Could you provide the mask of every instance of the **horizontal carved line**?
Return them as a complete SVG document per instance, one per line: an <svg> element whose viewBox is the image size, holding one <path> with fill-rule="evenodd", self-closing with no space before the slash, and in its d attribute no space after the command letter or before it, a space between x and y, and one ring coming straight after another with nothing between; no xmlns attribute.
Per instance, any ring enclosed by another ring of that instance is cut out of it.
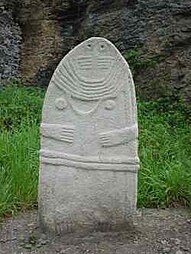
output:
<svg viewBox="0 0 191 254"><path fill-rule="evenodd" d="M109 56L106 56L97 58L99 60L105 60L108 61L106 60L110 61L114 61L114 58Z"/></svg>
<svg viewBox="0 0 191 254"><path fill-rule="evenodd" d="M99 61L98 60L97 65L106 64L104 65L109 65L110 67L111 63L110 61Z"/></svg>
<svg viewBox="0 0 191 254"><path fill-rule="evenodd" d="M73 142L73 138L67 137L62 137L61 135L60 139L67 142Z"/></svg>
<svg viewBox="0 0 191 254"><path fill-rule="evenodd" d="M69 143L73 143L73 140L65 139L66 138L62 138L59 140Z"/></svg>
<svg viewBox="0 0 191 254"><path fill-rule="evenodd" d="M63 132L62 130L61 136L66 137L68 137L69 138L74 136L74 133Z"/></svg>
<svg viewBox="0 0 191 254"><path fill-rule="evenodd" d="M91 67L79 67L80 70L91 70L93 68Z"/></svg>
<svg viewBox="0 0 191 254"><path fill-rule="evenodd" d="M88 95L87 96L92 94L92 90L93 91L95 92L95 96L101 96L101 97L108 94L108 95L113 93L113 92L118 90L118 89L114 87L108 88L103 89L105 88L101 89L103 90L99 89L96 89L96 87L88 88L82 87L83 90L82 91L84 95Z"/></svg>
<svg viewBox="0 0 191 254"><path fill-rule="evenodd" d="M108 138L100 137L100 139L104 142L108 142Z"/></svg>
<svg viewBox="0 0 191 254"><path fill-rule="evenodd" d="M92 62L94 60L91 58L79 58L75 60L78 62Z"/></svg>
<svg viewBox="0 0 191 254"><path fill-rule="evenodd" d="M88 59L92 59L92 57L90 56L81 56L76 59L77 60L81 60Z"/></svg>
<svg viewBox="0 0 191 254"><path fill-rule="evenodd" d="M62 141L71 142L72 143L73 142L73 138L64 137L60 137L60 138Z"/></svg>
<svg viewBox="0 0 191 254"><path fill-rule="evenodd" d="M78 64L81 65L91 65L92 63L92 61L78 61Z"/></svg>
<svg viewBox="0 0 191 254"><path fill-rule="evenodd" d="M70 136L61 134L60 137L61 139L65 139L71 141L73 141L73 136Z"/></svg>
<svg viewBox="0 0 191 254"><path fill-rule="evenodd" d="M97 66L104 66L102 65L110 67L110 63L109 62L107 63L103 62L99 62L98 61Z"/></svg>
<svg viewBox="0 0 191 254"><path fill-rule="evenodd" d="M112 93L117 90L120 89L114 85L110 87L108 87L109 85L100 84L99 87L96 83L96 87L86 85L85 83L82 83L80 87L83 89L81 93L76 91L76 88L76 87L72 85L74 83L69 83L64 79L63 78L65 77L60 76L58 80L58 76L54 78L56 79L52 81L54 82L54 83L59 86L59 85L66 88L71 92L73 92L73 88L75 91L75 93L79 95L80 96L84 96L88 97L90 94L91 96L88 98L95 98L96 96L104 96L104 94L108 94ZM91 93L92 91L90 90L98 90L96 94L95 95L91 95L93 93ZM63 82L62 84L60 81L61 79ZM98 94L99 92L99 95Z"/></svg>
<svg viewBox="0 0 191 254"><path fill-rule="evenodd" d="M55 85L56 85L61 89L66 88L64 89L69 89L67 90L71 92L69 93L76 95L74 96L80 98L84 98L84 97L88 100L93 100L91 99L97 100L101 98L106 97L118 91L119 90L118 86L117 88L107 92L102 93L102 92L98 94L99 93L93 94L92 95L92 91L87 90L87 91L85 90L84 92L84 87L82 91L83 92L77 92L76 90L74 94L73 90L70 86L66 85L66 82L64 86L62 83L60 83L53 81Z"/></svg>
<svg viewBox="0 0 191 254"><path fill-rule="evenodd" d="M79 67L92 67L92 64L79 64Z"/></svg>
<svg viewBox="0 0 191 254"><path fill-rule="evenodd" d="M117 164L133 165L137 165L139 163L139 159L138 157L130 158L126 157L128 156L114 156L110 157L92 156L83 156L71 154L67 154L65 153L46 150L41 149L40 154L44 157L56 159L63 159L77 161L75 162L93 163L114 164L112 163Z"/></svg>
<svg viewBox="0 0 191 254"><path fill-rule="evenodd" d="M119 90L118 88L112 87L110 90L109 88L107 89L99 90L101 89L97 90L92 88L91 90L91 88L87 88L87 89L83 87L82 94L85 96L92 98L98 97L102 97L102 98L107 95L110 95ZM92 91L96 92L94 93L96 94L92 94Z"/></svg>
<svg viewBox="0 0 191 254"><path fill-rule="evenodd" d="M62 128L62 133L68 134L69 135L74 133L74 130L70 129L72 130L67 130Z"/></svg>
<svg viewBox="0 0 191 254"><path fill-rule="evenodd" d="M79 67L80 69L83 68L92 68L92 65L82 65L84 66L80 65Z"/></svg>
<svg viewBox="0 0 191 254"><path fill-rule="evenodd" d="M104 82L96 83L98 82L93 83L93 81L89 82L92 84L96 84L96 88L93 87L89 85L85 82L82 82L82 84L79 84L78 89L76 87L75 81L73 75L69 77L69 72L68 74L64 74L61 69L61 71L59 71L63 74L59 76L57 75L55 75L52 81L59 87L62 89L64 88L71 92L73 95L73 93L80 98L84 98L84 97L88 100L95 99L95 100L100 98L101 97L107 97L107 95L113 94L117 92L120 89L121 85L117 85L116 87L116 81L120 75L120 71L116 76L113 77L112 84L110 88L105 84L108 84ZM92 90L93 92L95 88L95 90L95 94L92 94ZM83 89L82 90L81 92L77 91L79 89ZM65 69L67 68L65 67L64 67ZM100 87L101 90L99 90ZM98 88L98 91L96 91L97 90Z"/></svg>
<svg viewBox="0 0 191 254"><path fill-rule="evenodd" d="M66 131L74 131L75 128L72 126L70 126L64 125L62 129Z"/></svg>
<svg viewBox="0 0 191 254"><path fill-rule="evenodd" d="M115 74L116 73L118 72L119 67L114 70L114 72L111 72L110 75L109 74L107 78L102 78L101 80L91 79L87 80L86 78L86 80L82 77L78 75L73 65L71 64L70 66L72 70L72 73L76 75L74 76L77 76L79 81L81 82L88 83L98 83L102 82L106 83L110 81Z"/></svg>
<svg viewBox="0 0 191 254"><path fill-rule="evenodd" d="M80 83L82 87L87 88L95 88L99 90L100 89L104 89L102 88L109 87L107 88L111 87L111 84L106 84L102 82L100 82L100 84L91 83L90 85L86 83L82 82ZM112 87L117 87L114 85L112 85Z"/></svg>
<svg viewBox="0 0 191 254"><path fill-rule="evenodd" d="M53 158L41 157L41 163L55 165L63 165L65 166L79 168L87 170L92 170L111 171L115 171L128 172L137 173L138 169L138 165L126 165L122 164L106 163L94 163L78 162L70 160Z"/></svg>
<svg viewBox="0 0 191 254"><path fill-rule="evenodd" d="M75 135L72 133L66 133L62 131L61 136L69 138L71 138Z"/></svg>
<svg viewBox="0 0 191 254"><path fill-rule="evenodd" d="M110 67L113 67L112 62L108 61L108 62L99 61L98 63L97 61L97 65L106 65Z"/></svg>

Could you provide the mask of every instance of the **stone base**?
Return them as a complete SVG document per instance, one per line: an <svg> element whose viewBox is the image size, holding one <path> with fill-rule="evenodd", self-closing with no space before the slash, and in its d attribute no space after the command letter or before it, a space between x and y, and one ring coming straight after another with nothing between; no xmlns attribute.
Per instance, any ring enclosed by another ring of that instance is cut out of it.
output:
<svg viewBox="0 0 191 254"><path fill-rule="evenodd" d="M63 166L55 166L42 164L41 166L39 190L39 217L41 225L46 231L58 233L76 232L90 230L108 231L126 224L128 221L130 216L136 211L137 189L137 173L128 171L120 172L116 171L86 170ZM139 166L135 166L135 172L138 167Z"/></svg>

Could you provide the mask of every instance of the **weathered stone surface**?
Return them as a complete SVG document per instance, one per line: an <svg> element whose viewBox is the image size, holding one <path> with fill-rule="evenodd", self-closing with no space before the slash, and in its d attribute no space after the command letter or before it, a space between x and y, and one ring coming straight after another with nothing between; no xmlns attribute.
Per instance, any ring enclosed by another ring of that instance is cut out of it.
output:
<svg viewBox="0 0 191 254"><path fill-rule="evenodd" d="M80 44L67 54L57 67L52 77L45 99L43 110L41 130L41 160L39 194L39 208L40 220L44 228L54 232L66 232L90 229L107 230L116 225L125 224L131 214L136 211L137 187L137 173L139 162L137 151L137 124L136 101L133 81L128 65L117 49L107 40L97 37L93 37Z"/></svg>

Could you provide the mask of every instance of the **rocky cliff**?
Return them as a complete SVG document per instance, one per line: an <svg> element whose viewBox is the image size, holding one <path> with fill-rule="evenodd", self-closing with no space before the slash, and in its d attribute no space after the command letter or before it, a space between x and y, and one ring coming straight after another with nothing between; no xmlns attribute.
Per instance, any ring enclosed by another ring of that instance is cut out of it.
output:
<svg viewBox="0 0 191 254"><path fill-rule="evenodd" d="M15 67L13 75L6 70L10 68L10 57L8 53L4 55L3 73L8 73L2 77L6 78L10 75L15 76L16 72L25 80L40 85L47 85L54 69L60 60L70 49L83 40L92 36L102 36L112 41L120 50L129 62L133 71L139 98L149 100L171 95L182 96L187 102L191 102L191 0L81 0L21 0L17 1L11 0L8 5L5 2L3 7L9 15L9 28L12 32L10 41L14 41L14 50L10 52L14 63L18 66L18 55L20 60L19 67L19 72ZM20 29L22 33L22 45L19 49L20 33ZM5 32L1 37L4 41L9 37ZM4 26L0 17L0 29ZM5 48L10 46L3 44Z"/></svg>
<svg viewBox="0 0 191 254"><path fill-rule="evenodd" d="M18 75L19 67L20 56L21 38L21 30L18 24L14 21L12 13L12 9L10 5L9 8L5 8L7 7L4 2L0 2L0 81L4 81L2 80L8 81ZM0 82L1 86L2 82Z"/></svg>

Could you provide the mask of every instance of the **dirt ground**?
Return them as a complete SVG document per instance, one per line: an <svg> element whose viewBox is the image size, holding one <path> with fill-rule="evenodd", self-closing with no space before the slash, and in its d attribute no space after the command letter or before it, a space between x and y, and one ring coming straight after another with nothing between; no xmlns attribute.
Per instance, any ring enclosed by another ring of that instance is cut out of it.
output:
<svg viewBox="0 0 191 254"><path fill-rule="evenodd" d="M176 254L191 253L191 210L181 209L163 209L159 210L153 209L140 210L140 211L136 217L130 223L128 228L119 232L94 232L84 235L75 234L73 233L62 236L57 236L51 237L39 231L37 220L37 211L32 211L20 214L17 217L6 219L0 223L0 254L23 254L27 253L50 254L116 254L152 254L156 253L165 254Z"/></svg>

